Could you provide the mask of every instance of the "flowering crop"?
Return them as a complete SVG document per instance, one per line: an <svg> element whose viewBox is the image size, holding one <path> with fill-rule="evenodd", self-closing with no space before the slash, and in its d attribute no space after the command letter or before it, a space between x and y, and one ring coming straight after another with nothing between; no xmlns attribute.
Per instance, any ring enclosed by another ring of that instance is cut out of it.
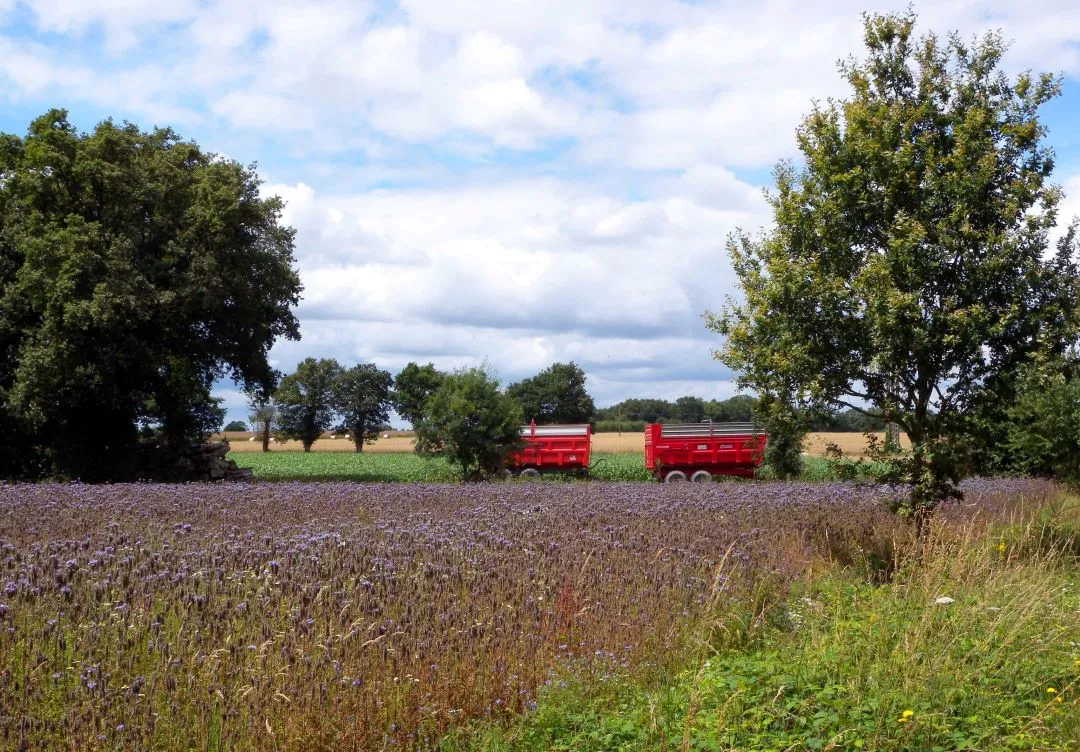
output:
<svg viewBox="0 0 1080 752"><path fill-rule="evenodd" d="M701 619L726 551L732 587L741 573L766 573L781 579L799 575L826 539L860 546L895 533L899 524L879 503L900 489L837 484L601 484L379 485L278 483L247 485L33 485L0 487L0 748L240 749L429 747L444 729L468 720L521 711L561 664L587 671L634 670L662 660L680 647L680 628ZM1019 496L1037 500L1053 488L1035 481L983 481L969 485L967 505L950 507L948 515L1006 515Z"/></svg>

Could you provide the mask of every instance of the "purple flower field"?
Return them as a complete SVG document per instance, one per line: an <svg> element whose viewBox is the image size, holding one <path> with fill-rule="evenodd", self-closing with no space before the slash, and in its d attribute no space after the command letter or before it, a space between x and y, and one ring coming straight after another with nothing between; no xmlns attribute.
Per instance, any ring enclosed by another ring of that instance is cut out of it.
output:
<svg viewBox="0 0 1080 752"><path fill-rule="evenodd" d="M731 550L721 587L734 599L743 575L791 579L831 555L870 550L905 530L879 503L898 489L840 484L624 484L362 485L326 484L37 486L0 486L0 749L261 749L427 747L450 726L527 709L541 686L570 664L580 671L638 671L669 660L704 613L724 552ZM1054 494L1054 486L1036 480L969 481L966 500L943 511L946 518L1000 519Z"/></svg>

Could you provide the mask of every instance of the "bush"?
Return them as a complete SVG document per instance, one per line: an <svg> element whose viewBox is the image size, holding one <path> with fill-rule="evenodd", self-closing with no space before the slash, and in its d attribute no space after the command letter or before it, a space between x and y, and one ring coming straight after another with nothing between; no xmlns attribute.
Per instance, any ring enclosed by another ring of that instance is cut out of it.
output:
<svg viewBox="0 0 1080 752"><path fill-rule="evenodd" d="M417 427L417 446L424 446L429 453L440 454L459 469L462 481L476 481L495 476L503 467L507 457L520 443L521 410L514 400L500 392L498 381L481 368L474 368L457 372L448 376L424 404L424 412Z"/></svg>

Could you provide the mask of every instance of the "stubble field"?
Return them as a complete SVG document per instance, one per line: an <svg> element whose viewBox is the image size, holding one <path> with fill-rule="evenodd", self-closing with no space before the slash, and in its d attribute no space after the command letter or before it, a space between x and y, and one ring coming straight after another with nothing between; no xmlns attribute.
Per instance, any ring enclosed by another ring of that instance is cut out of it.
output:
<svg viewBox="0 0 1080 752"><path fill-rule="evenodd" d="M355 485L294 483L242 485L35 485L0 487L0 749L430 749L443 732L475 721L491 722L528 710L543 688L569 671L576 677L642 676L674 666L702 620L755 597L752 582L780 588L830 559L883 563L910 528L882 508L898 488L836 484L643 485L623 484ZM1056 489L1036 480L969 481L965 505L949 507L944 520L1001 520L1045 501Z"/></svg>

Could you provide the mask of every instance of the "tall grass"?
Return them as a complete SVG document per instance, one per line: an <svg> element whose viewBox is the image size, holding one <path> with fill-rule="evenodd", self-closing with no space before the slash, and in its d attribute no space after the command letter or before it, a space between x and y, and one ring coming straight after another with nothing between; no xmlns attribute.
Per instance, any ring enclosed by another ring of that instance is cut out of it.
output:
<svg viewBox="0 0 1080 752"><path fill-rule="evenodd" d="M445 749L485 749L920 750L1005 749L1076 750L1080 735L1080 599L1076 553L1080 506L1071 506L1018 515L1012 525L975 519L959 527L939 527L928 541L897 551L898 564L889 583L877 586L849 567L829 567L793 586L784 597L767 579L760 579L736 601L715 596L713 613L701 627L698 657L682 674L648 686L615 677L602 685L573 680L543 696L537 711L517 726L478 732L445 740Z"/></svg>

